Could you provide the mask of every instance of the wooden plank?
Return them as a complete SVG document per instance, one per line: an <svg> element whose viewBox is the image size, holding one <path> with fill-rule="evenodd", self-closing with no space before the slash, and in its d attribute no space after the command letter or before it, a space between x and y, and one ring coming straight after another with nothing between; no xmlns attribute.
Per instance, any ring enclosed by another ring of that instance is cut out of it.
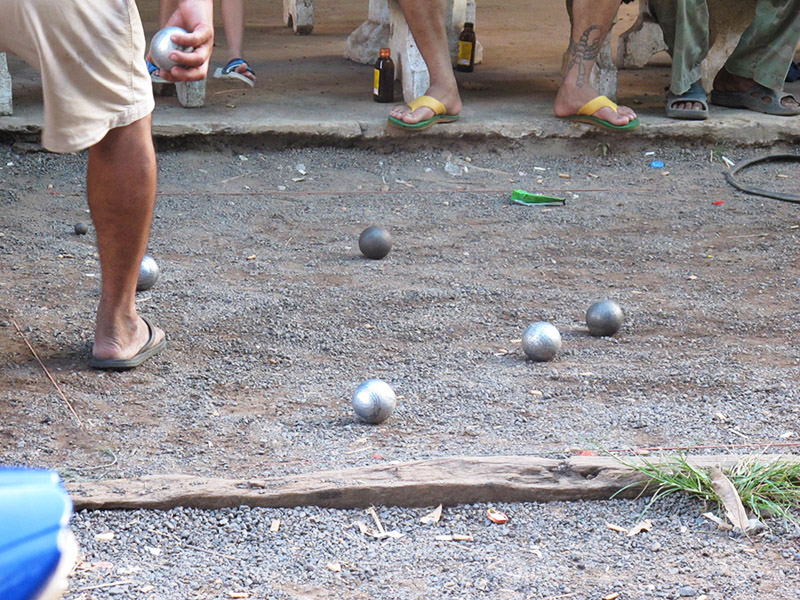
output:
<svg viewBox="0 0 800 600"><path fill-rule="evenodd" d="M620 497L636 497L647 483L647 477L607 456L577 456L562 460L523 456L491 456L487 457L452 457L345 469L259 480L208 478L180 475L155 475L142 478L66 483L76 509L168 509L180 506L211 509L244 505L270 507L318 506L332 508L359 508L375 505L417 507L484 502L539 502L565 500L607 499L616 494ZM689 463L702 467L719 466L725 470L743 458L735 455L688 456ZM800 462L799 456L765 455L758 458L764 463L779 458L788 462ZM656 457L641 459L626 457L626 461L643 460L658 462Z"/></svg>

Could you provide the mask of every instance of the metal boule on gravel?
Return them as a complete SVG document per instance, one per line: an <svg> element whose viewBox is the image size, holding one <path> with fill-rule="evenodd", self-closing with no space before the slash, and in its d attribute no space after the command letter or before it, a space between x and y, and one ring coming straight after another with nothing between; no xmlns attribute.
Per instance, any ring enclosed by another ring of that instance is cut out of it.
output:
<svg viewBox="0 0 800 600"><path fill-rule="evenodd" d="M561 336L557 328L552 324L545 322L537 322L530 325L525 331L522 338L522 348L527 357L535 361L542 362L551 360L558 354L561 349Z"/></svg>
<svg viewBox="0 0 800 600"><path fill-rule="evenodd" d="M359 248L361 252L366 258L373 259L382 259L389 253L392 247L392 236L387 228L373 225L363 230L359 238Z"/></svg>
<svg viewBox="0 0 800 600"><path fill-rule="evenodd" d="M624 320L624 313L621 307L614 300L601 300L591 304L586 313L586 321L590 334L594 336L613 336L621 327Z"/></svg>
<svg viewBox="0 0 800 600"><path fill-rule="evenodd" d="M74 225L74 231L76 235L84 235L88 233L88 225L85 223L79 222Z"/></svg>
<svg viewBox="0 0 800 600"><path fill-rule="evenodd" d="M162 70L168 71L178 64L168 57L172 51L192 52L194 48L181 46L170 39L172 35L178 33L186 35L187 31L180 27L174 26L161 29L153 36L150 46L150 57L152 62Z"/></svg>
<svg viewBox="0 0 800 600"><path fill-rule="evenodd" d="M366 423L375 424L381 423L390 417L396 406L396 395L390 385L379 379L370 379L360 384L353 393L352 404L354 411L359 418Z"/></svg>
<svg viewBox="0 0 800 600"><path fill-rule="evenodd" d="M142 260L137 285L137 291L143 291L151 288L156 282L159 276L159 268L155 260L149 255L145 255Z"/></svg>

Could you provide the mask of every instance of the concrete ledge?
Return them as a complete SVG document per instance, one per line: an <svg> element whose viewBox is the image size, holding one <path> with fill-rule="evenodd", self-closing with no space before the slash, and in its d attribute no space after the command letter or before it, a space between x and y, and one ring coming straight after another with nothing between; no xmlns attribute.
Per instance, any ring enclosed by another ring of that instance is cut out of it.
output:
<svg viewBox="0 0 800 600"><path fill-rule="evenodd" d="M216 117L191 120L154 118L153 137L173 140L185 137L212 137L228 138L232 136L269 138L290 136L312 140L323 140L330 145L349 144L360 140L374 142L384 139L394 144L401 141L413 146L416 140L445 143L464 138L472 140L577 139L602 138L614 143L636 140L653 140L663 143L668 140L678 143L689 141L710 141L742 146L771 144L779 142L800 143L800 118L778 117L745 111L711 107L715 115L707 121L678 121L659 116L641 115L643 124L637 131L614 134L588 125L570 123L553 117L524 117L517 119L485 120L467 110L458 123L439 125L421 133L411 133L389 127L383 115L377 115L373 118L343 118L325 121L275 116L256 121ZM0 134L7 138L28 140L41 132L41 118L31 119L25 115L0 117ZM200 115L203 109L193 109L192 115Z"/></svg>

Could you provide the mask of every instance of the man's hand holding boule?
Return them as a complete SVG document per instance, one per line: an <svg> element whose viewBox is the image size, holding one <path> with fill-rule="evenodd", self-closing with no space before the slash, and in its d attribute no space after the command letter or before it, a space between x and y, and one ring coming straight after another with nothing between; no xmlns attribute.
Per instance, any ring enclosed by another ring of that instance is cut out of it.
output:
<svg viewBox="0 0 800 600"><path fill-rule="evenodd" d="M158 75L167 81L195 81L205 79L208 72L209 62L213 46L214 33L213 28L213 0L182 0L174 12L167 21L166 26L177 26L187 30L187 34L174 34L170 37L175 43L194 50L190 52L173 51L170 56L179 66L173 67L170 71L159 70Z"/></svg>

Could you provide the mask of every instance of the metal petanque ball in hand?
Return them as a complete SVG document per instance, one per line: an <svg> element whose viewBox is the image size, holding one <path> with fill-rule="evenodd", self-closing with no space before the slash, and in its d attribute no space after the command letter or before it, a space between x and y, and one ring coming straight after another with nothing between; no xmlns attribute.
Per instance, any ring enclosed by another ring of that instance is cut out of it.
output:
<svg viewBox="0 0 800 600"><path fill-rule="evenodd" d="M137 291L143 291L151 288L156 282L159 276L159 268L155 260L149 255L145 255L142 260L137 285Z"/></svg>
<svg viewBox="0 0 800 600"><path fill-rule="evenodd" d="M392 237L389 231L384 227L372 225L363 230L358 241L360 251L366 258L375 259L382 259L389 253L392 247Z"/></svg>
<svg viewBox="0 0 800 600"><path fill-rule="evenodd" d="M594 336L612 336L621 328L624 318L624 313L620 306L612 300L602 300L592 303L586 313L586 321L590 334Z"/></svg>
<svg viewBox="0 0 800 600"><path fill-rule="evenodd" d="M370 379L359 385L353 393L352 404L354 411L358 417L366 423L375 424L383 422L390 417L396 406L396 395L392 388L385 382L379 379Z"/></svg>
<svg viewBox="0 0 800 600"><path fill-rule="evenodd" d="M150 48L150 57L153 63L162 70L169 71L178 64L169 58L169 54L173 51L192 52L194 48L181 46L177 44L170 39L173 34L178 33L185 34L188 32L179 27L171 26L160 30L154 36L151 41Z"/></svg>
<svg viewBox="0 0 800 600"><path fill-rule="evenodd" d="M561 349L561 336L557 328L552 324L545 322L537 322L530 325L523 334L522 341L522 348L527 357L533 360L542 362L551 360L558 354Z"/></svg>

